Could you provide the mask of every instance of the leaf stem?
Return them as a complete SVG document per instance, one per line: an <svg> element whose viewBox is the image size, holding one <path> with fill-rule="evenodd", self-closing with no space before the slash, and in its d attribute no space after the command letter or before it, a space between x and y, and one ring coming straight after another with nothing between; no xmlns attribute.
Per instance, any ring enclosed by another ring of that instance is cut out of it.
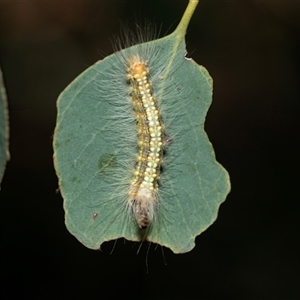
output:
<svg viewBox="0 0 300 300"><path fill-rule="evenodd" d="M189 3L179 24L173 33L170 34L170 36L174 34L175 38L173 46L172 54L170 57L169 62L167 66L165 74L166 76L169 74L170 68L173 62L178 50L178 48L181 43L184 39L189 22L195 10L195 9L199 2L199 0L189 0Z"/></svg>
<svg viewBox="0 0 300 300"><path fill-rule="evenodd" d="M198 5L199 1L200 0L189 0L188 6L187 7L181 20L174 33L176 32L176 34L181 39L185 36L188 25L193 14L197 5Z"/></svg>

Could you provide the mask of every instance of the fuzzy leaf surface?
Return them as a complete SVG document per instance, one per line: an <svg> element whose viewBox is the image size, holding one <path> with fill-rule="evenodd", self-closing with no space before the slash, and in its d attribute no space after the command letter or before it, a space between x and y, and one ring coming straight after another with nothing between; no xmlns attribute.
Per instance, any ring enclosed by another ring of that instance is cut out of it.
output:
<svg viewBox="0 0 300 300"><path fill-rule="evenodd" d="M0 183L1 183L4 173L6 164L9 159L8 141L9 135L8 119L7 100L2 73L1 68L0 69Z"/></svg>
<svg viewBox="0 0 300 300"><path fill-rule="evenodd" d="M123 237L132 241L141 241L142 234L135 223L128 215L128 211L120 209L120 201L108 201L103 191L108 189L106 178L115 172L114 166L119 166L128 153L121 151L117 132L113 132L114 126L111 105L106 99L116 97L112 88L101 94L101 87L114 80L110 77L110 68L119 62L116 53L98 62L85 71L71 83L59 97L57 106L58 112L54 141L55 166L64 203L66 226L71 233L88 248L99 249L103 242ZM224 201L230 189L229 176L225 169L216 161L213 148L204 130L205 117L212 100L212 80L205 68L196 64L193 60L185 58L185 41L179 38L176 31L161 39L151 41L151 49L159 48L159 59L164 62L165 68L162 68L160 88L168 90L168 101L174 101L174 107L178 104L181 112L172 122L173 131L178 131L167 150L170 167L166 164L163 170L161 182L163 191L160 196L159 216L147 234L147 240L168 247L175 253L183 253L191 250L195 245L195 238L215 221L220 204ZM134 53L134 47L149 47L148 43L122 50L124 56ZM169 119L170 115L163 115L163 119ZM175 97L171 98L173 92Z"/></svg>

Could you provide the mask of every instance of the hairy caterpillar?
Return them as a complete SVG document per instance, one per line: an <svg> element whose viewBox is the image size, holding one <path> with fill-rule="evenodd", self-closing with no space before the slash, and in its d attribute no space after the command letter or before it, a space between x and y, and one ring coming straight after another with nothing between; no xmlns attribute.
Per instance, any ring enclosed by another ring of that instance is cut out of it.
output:
<svg viewBox="0 0 300 300"><path fill-rule="evenodd" d="M136 167L130 190L129 197L132 203L137 222L140 228L146 228L153 219L154 209L158 187L157 182L159 175L162 158L162 149L163 127L161 114L153 91L152 84L149 78L149 70L146 64L137 56L133 56L128 61L128 77L130 82L131 94L131 98L136 117L138 138L138 147L139 147Z"/></svg>

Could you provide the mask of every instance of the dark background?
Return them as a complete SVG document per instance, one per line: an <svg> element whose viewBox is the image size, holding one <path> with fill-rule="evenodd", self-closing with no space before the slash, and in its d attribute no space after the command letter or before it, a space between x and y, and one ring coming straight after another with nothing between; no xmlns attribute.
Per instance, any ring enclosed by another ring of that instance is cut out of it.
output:
<svg viewBox="0 0 300 300"><path fill-rule="evenodd" d="M110 39L119 33L120 19L130 24L145 17L162 26L162 33L173 30L183 13L188 1L57 1L0 2L0 58L9 100L11 137L10 142L11 161L7 165L0 195L1 227L1 299L114 299L120 294L122 298L139 299L300 299L299 228L299 167L300 33L300 1L201 1L189 26L187 45L190 56L208 69L214 80L214 98L206 120L206 130L214 146L218 161L231 173L232 191L221 208L217 222L196 239L196 247L189 253L177 255L164 248L164 259L160 247L151 246L148 255L148 275L146 266L147 244L136 255L138 244L119 241L111 255L114 242L105 243L100 251L88 250L65 229L61 196L55 192L57 184L52 158L52 138L56 117L56 100L61 91L86 68L112 51Z"/></svg>

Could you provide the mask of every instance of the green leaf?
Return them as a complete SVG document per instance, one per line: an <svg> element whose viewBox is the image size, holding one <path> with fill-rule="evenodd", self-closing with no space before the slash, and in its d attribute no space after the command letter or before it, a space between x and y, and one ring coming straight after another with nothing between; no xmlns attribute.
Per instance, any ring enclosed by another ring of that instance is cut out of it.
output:
<svg viewBox="0 0 300 300"><path fill-rule="evenodd" d="M189 21L198 1L191 1L177 29L171 34L163 38L131 47L109 56L93 65L72 82L60 96L57 103L58 113L54 139L54 162L64 203L66 226L71 233L88 248L99 249L103 242L123 237L128 240L135 241L147 240L168 247L175 253L183 253L191 250L195 245L195 238L215 221L220 204L224 201L230 189L229 176L225 169L216 161L213 149L204 130L204 123L207 112L212 100L212 80L205 68L186 58L184 35ZM126 67L120 57L129 57L137 53L148 53L155 52L154 58L158 64L149 65L149 69L157 68L159 74L153 83L154 94L161 98L162 116L166 129L167 139L170 144L166 149L163 168L159 184L159 204L156 212L157 216L149 230L138 229L136 222L124 204L128 181L121 182L123 177L130 177L133 171L130 162L135 161L137 153L137 142L125 137L130 133L130 128L135 130L135 121L132 117L133 110L129 97L130 90L126 83Z"/></svg>
<svg viewBox="0 0 300 300"><path fill-rule="evenodd" d="M3 177L6 164L9 159L8 141L9 135L8 117L7 102L6 94L1 68L0 69L0 184L1 182Z"/></svg>

